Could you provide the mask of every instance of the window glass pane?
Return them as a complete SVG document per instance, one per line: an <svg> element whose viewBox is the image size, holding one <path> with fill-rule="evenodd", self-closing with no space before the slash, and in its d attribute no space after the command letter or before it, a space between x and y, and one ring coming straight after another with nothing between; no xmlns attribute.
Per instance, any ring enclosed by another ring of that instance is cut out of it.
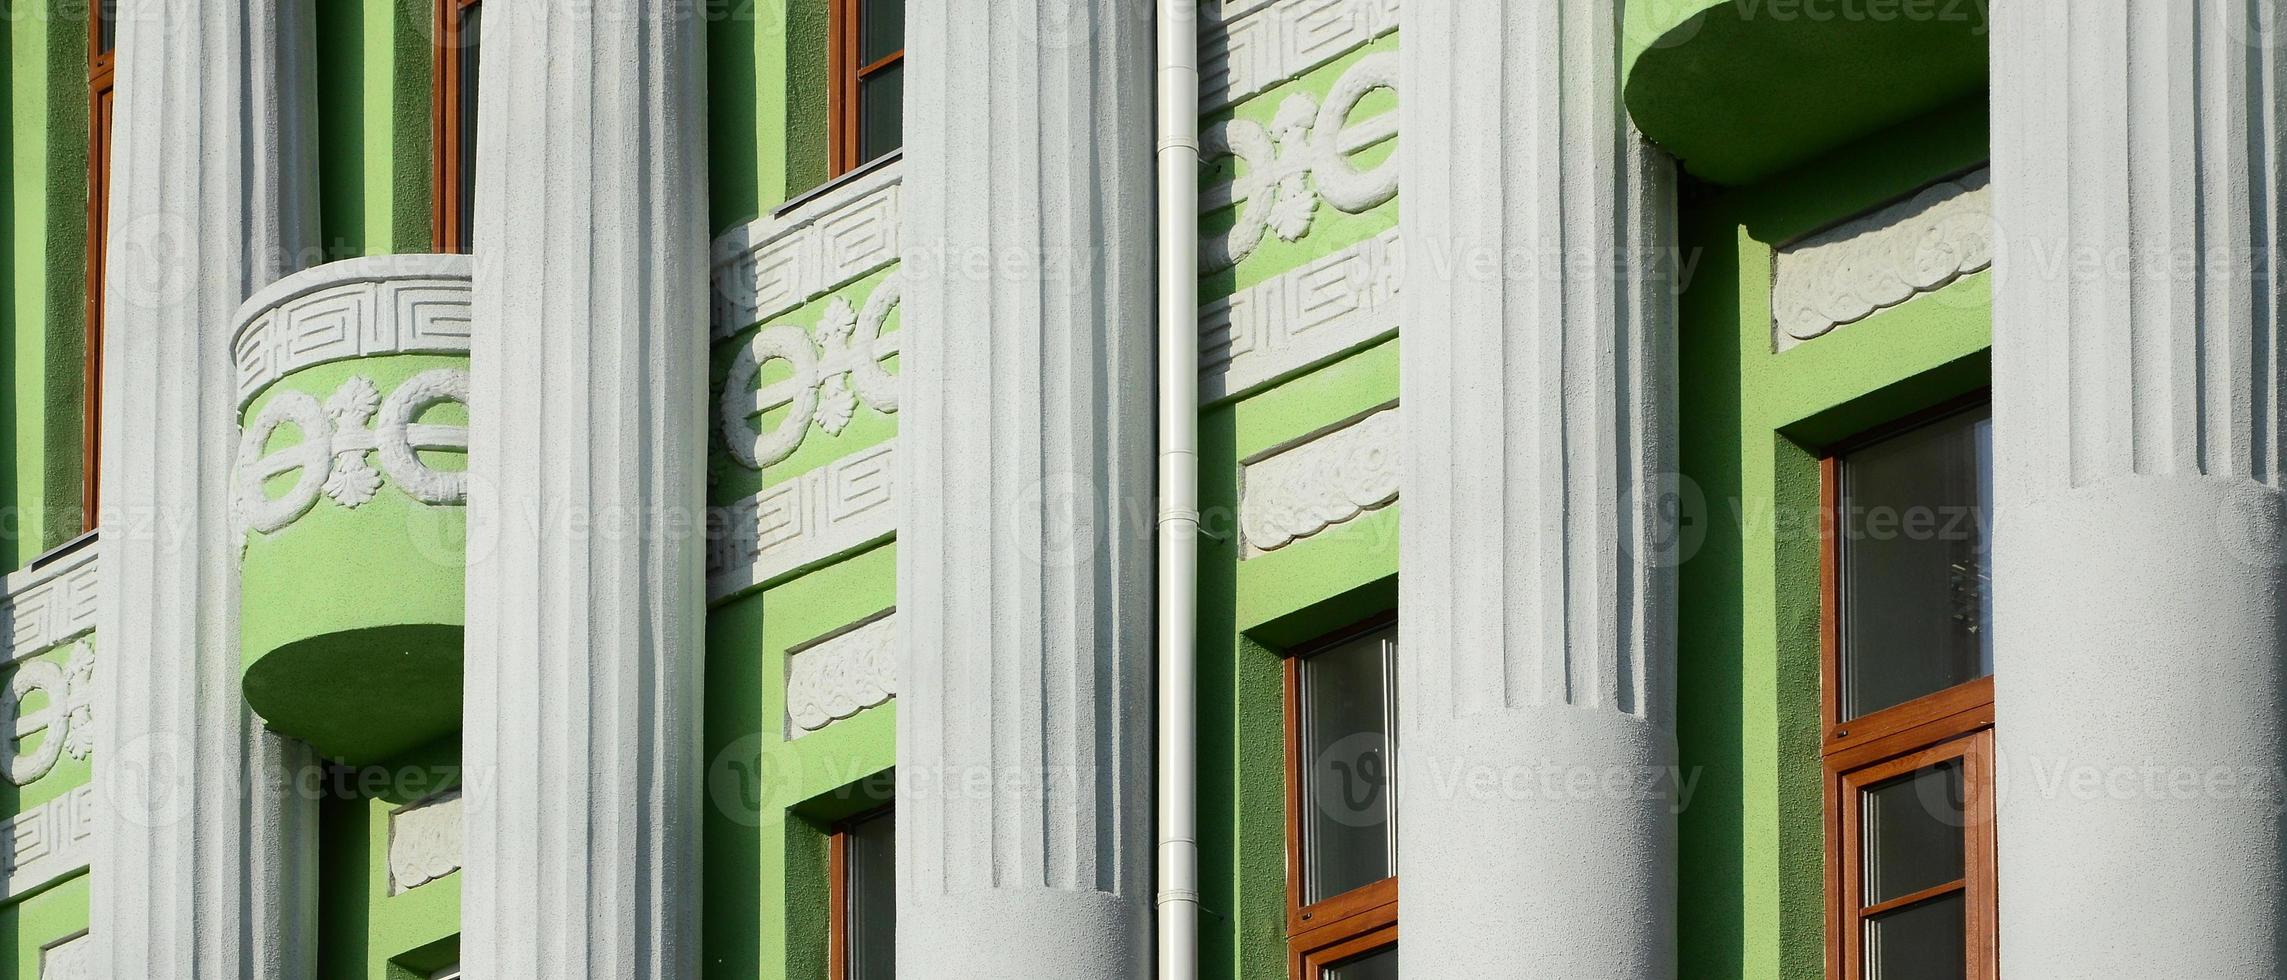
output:
<svg viewBox="0 0 2287 980"><path fill-rule="evenodd" d="M891 980L895 975L895 859L894 814L886 812L851 825L847 832L846 885L847 960L849 980Z"/></svg>
<svg viewBox="0 0 2287 980"><path fill-rule="evenodd" d="M101 0L98 13L98 38L97 47L98 53L107 54L115 50L117 35L116 25L117 9L117 0Z"/></svg>
<svg viewBox="0 0 2287 980"><path fill-rule="evenodd" d="M474 211L473 200L476 184L476 164L479 70L479 50L481 42L481 5L465 9L461 35L460 68L459 161L459 240L465 249L473 241Z"/></svg>
<svg viewBox="0 0 2287 980"><path fill-rule="evenodd" d="M1862 796L1865 903L1871 905L1963 879L1965 871L1963 769L1957 759L1867 788Z"/></svg>
<svg viewBox="0 0 2287 980"><path fill-rule="evenodd" d="M1865 980L1963 980L1967 974L1965 898L1959 893L1896 910L1868 920L1865 925Z"/></svg>
<svg viewBox="0 0 2287 980"><path fill-rule="evenodd" d="M1394 875L1392 803L1392 674L1395 645L1394 625L1351 639L1304 658L1300 663L1300 734L1303 752L1302 796L1305 866L1305 901L1316 903Z"/></svg>
<svg viewBox="0 0 2287 980"><path fill-rule="evenodd" d="M870 160L898 149L902 144L902 61L869 76L859 83L859 154L861 161Z"/></svg>
<svg viewBox="0 0 2287 980"><path fill-rule="evenodd" d="M1841 462L1842 714L1847 719L1906 702L1993 673L1988 535L1991 507L1990 411L1980 408L1845 454Z"/></svg>
<svg viewBox="0 0 2287 980"><path fill-rule="evenodd" d="M864 68L904 48L904 0L859 0L859 56L857 68Z"/></svg>
<svg viewBox="0 0 2287 980"><path fill-rule="evenodd" d="M1398 954L1396 945L1348 960L1322 971L1326 980L1398 980Z"/></svg>

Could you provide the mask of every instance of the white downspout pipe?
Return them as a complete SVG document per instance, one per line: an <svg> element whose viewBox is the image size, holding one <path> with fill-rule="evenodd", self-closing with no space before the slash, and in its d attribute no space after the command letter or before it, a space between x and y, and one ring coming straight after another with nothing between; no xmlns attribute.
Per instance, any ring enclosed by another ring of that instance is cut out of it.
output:
<svg viewBox="0 0 2287 980"><path fill-rule="evenodd" d="M1157 698L1157 794L1158 808L1157 975L1160 980L1195 980L1198 973L1200 880L1197 834L1197 693L1196 608L1199 521L1198 464L1198 195L1199 163L1197 0L1156 0L1157 44L1156 96L1158 336Z"/></svg>

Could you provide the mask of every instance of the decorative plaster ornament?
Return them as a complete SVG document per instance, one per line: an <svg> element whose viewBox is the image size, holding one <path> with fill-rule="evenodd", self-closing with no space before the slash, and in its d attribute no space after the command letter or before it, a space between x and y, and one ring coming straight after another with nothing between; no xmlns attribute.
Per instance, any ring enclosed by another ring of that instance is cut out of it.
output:
<svg viewBox="0 0 2287 980"><path fill-rule="evenodd" d="M415 375L384 400L371 380L353 375L321 406L313 396L299 391L280 391L243 432L237 459L236 517L243 529L268 535L295 522L324 495L349 508L361 506L376 495L384 474L416 500L430 505L459 504L466 498L467 474L435 470L420 460L419 451L468 449L466 426L414 422L425 410L448 403L468 405L469 372L454 368L437 368ZM275 433L292 424L303 436L296 444L264 456L264 448ZM264 486L271 478L298 471L295 484L280 497L270 498ZM379 456L380 473L365 458L369 451Z"/></svg>
<svg viewBox="0 0 2287 980"><path fill-rule="evenodd" d="M789 659L786 698L790 737L797 738L890 700L898 689L895 616L884 616L794 653Z"/></svg>
<svg viewBox="0 0 2287 980"><path fill-rule="evenodd" d="M880 363L900 350L897 333L881 334L887 319L902 299L899 274L892 273L872 292L861 313L842 296L833 299L813 332L790 323L775 324L758 331L734 359L720 396L720 427L727 449L739 463L756 470L782 461L796 452L813 423L835 436L844 430L861 402L886 415L898 411L897 381ZM758 389L755 382L763 366L773 360L784 360L792 372L788 378ZM784 407L786 415L766 431L756 429L756 416Z"/></svg>
<svg viewBox="0 0 2287 980"><path fill-rule="evenodd" d="M4 694L0 694L0 712L6 719L0 726L0 758L5 758L8 781L21 787L47 776L63 755L85 760L93 750L94 654L92 644L82 639L62 665L49 660L26 660L9 678ZM36 693L45 701L40 707L27 711L24 703ZM39 735L38 745L25 753L23 742Z"/></svg>
<svg viewBox="0 0 2287 980"><path fill-rule="evenodd" d="M1359 214L1395 198L1399 184L1399 158L1395 153L1374 168L1362 171L1350 160L1352 154L1397 136L1398 113L1393 109L1352 125L1348 120L1368 93L1383 88L1397 91L1399 62L1396 53L1380 52L1359 60L1339 77L1323 103L1306 93L1292 94L1281 104L1269 127L1241 118L1210 127L1203 135L1204 158L1235 157L1242 171L1230 185L1201 196L1203 212L1236 206L1238 211L1233 228L1223 236L1207 236L1201 248L1201 270L1212 271L1235 265L1257 251L1265 235L1273 232L1287 242L1297 241L1308 233L1321 199L1344 213Z"/></svg>

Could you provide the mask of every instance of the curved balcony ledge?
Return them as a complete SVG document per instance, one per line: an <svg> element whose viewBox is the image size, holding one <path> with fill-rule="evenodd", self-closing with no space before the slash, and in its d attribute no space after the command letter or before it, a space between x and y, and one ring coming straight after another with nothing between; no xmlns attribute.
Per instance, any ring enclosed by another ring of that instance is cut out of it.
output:
<svg viewBox="0 0 2287 980"><path fill-rule="evenodd" d="M1989 70L1987 24L1980 5L1964 0L1645 0L1627 5L1624 42L1625 102L1640 131L1679 158L1686 171L1717 184L1746 184L1772 176L1825 151L1985 91Z"/></svg>
<svg viewBox="0 0 2287 980"><path fill-rule="evenodd" d="M232 475L234 512L242 538L241 635L246 699L272 729L306 740L330 757L357 764L384 759L458 730L461 704L468 379L471 263L465 255L402 255L360 258L321 266L282 279L241 305L233 334L241 441Z"/></svg>

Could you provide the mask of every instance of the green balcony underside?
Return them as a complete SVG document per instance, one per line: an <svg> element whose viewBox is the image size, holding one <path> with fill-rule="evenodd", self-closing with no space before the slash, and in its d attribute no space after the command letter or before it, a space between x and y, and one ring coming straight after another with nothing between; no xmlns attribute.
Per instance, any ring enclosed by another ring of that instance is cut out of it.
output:
<svg viewBox="0 0 2287 980"><path fill-rule="evenodd" d="M1703 180L1730 185L1746 184L1774 175L1824 151L1984 92L1989 74L1987 23L1978 4L1960 0L1659 0L1630 5L1627 11L1625 101L1640 131L1680 159L1685 170Z"/></svg>

